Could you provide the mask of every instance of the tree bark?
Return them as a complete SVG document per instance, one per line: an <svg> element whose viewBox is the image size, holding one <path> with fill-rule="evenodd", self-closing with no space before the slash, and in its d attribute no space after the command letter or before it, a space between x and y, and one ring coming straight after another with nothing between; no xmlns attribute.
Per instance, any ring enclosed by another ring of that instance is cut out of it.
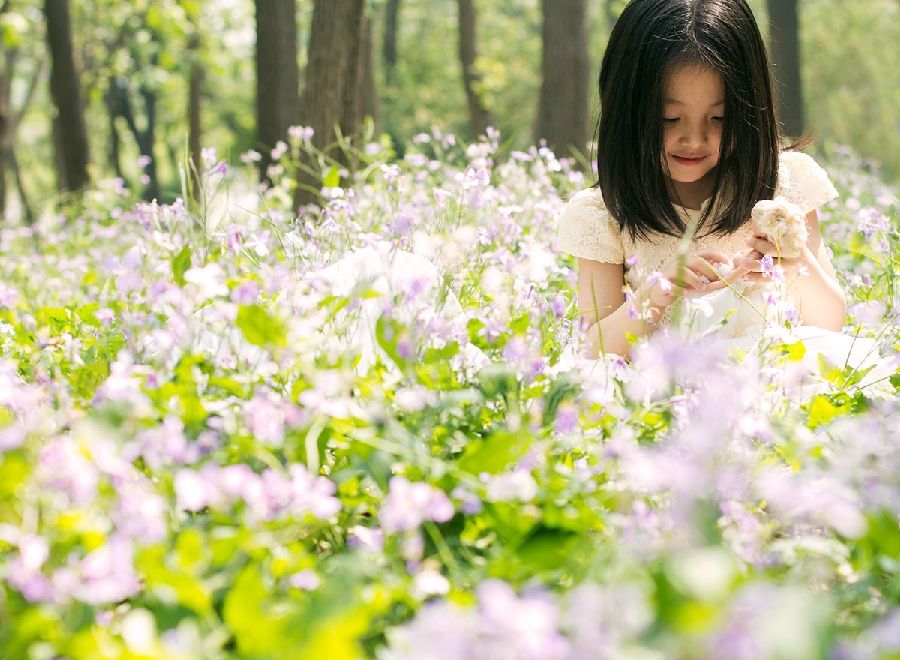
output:
<svg viewBox="0 0 900 660"><path fill-rule="evenodd" d="M195 190L200 186L197 176L202 146L202 122L201 118L205 72L200 56L200 36L194 33L189 42L189 52L191 56L188 103L188 149L190 162L194 164L191 171Z"/></svg>
<svg viewBox="0 0 900 660"><path fill-rule="evenodd" d="M470 118L470 127L474 138L485 134L491 123L491 118L483 99L478 90L478 85L480 78L476 68L477 51L476 28L477 21L474 0L458 0L458 53L462 69L463 81Z"/></svg>
<svg viewBox="0 0 900 660"><path fill-rule="evenodd" d="M7 171L11 162L11 152L13 128L13 120L11 112L11 82L16 54L14 50L3 48L0 54L3 60L0 72L0 217L5 218L7 198ZM8 10L8 2L3 2L0 6L0 16Z"/></svg>
<svg viewBox="0 0 900 660"><path fill-rule="evenodd" d="M315 0L310 35L305 89L303 97L301 123L314 130L313 146L351 169L354 165L352 155L339 144L339 136L351 142L359 136L363 118L363 99L365 83L365 63L367 58L365 0ZM300 206L318 201L321 184L321 173L316 171L317 163L307 163L314 169L299 176L295 203Z"/></svg>
<svg viewBox="0 0 900 660"><path fill-rule="evenodd" d="M5 218L7 195L7 172L11 163L12 125L12 118L10 106L11 86L11 76L7 74L12 70L12 54L3 52L3 68L0 72L0 216Z"/></svg>
<svg viewBox="0 0 900 660"><path fill-rule="evenodd" d="M43 78L43 74L46 58L42 57L35 65L18 109L13 109L11 102L11 89L8 90L7 122L6 127L5 152L2 157L6 166L11 170L16 186L19 195L23 218L28 225L32 225L35 220L16 155L14 138L19 124L30 106L39 85ZM12 72L16 69L17 52L13 50L7 52L6 70L7 79L6 84L11 84ZM3 8L0 8L0 13L9 4L5 3ZM8 182L4 181L6 186L8 191Z"/></svg>
<svg viewBox="0 0 900 660"><path fill-rule="evenodd" d="M785 135L796 138L804 134L805 124L800 63L798 0L767 0L767 6L770 34L769 45L772 57L777 88L778 112Z"/></svg>
<svg viewBox="0 0 900 660"><path fill-rule="evenodd" d="M257 38L256 43L256 100L257 144L262 156L260 163L261 176L265 178L267 170L272 161L271 151L279 140L286 141L288 128L299 123L300 114L297 4L296 0L255 0Z"/></svg>
<svg viewBox="0 0 900 660"><path fill-rule="evenodd" d="M387 0L385 9L382 52L383 61L385 69L386 82L392 83L398 59L397 40L399 18L400 0Z"/></svg>
<svg viewBox="0 0 900 660"><path fill-rule="evenodd" d="M68 0L45 0L44 9L46 24L46 36L51 58L50 89L56 112L53 120L59 187L61 191L72 191L84 188L88 182L88 167L89 159L87 133L80 86L80 76L75 62Z"/></svg>
<svg viewBox="0 0 900 660"><path fill-rule="evenodd" d="M373 32L372 21L364 15L364 33L365 40L362 46L363 73L362 92L362 119L371 118L375 125L377 133L380 120L380 104L377 92Z"/></svg>
<svg viewBox="0 0 900 660"><path fill-rule="evenodd" d="M542 0L543 25L542 30L542 79L535 133L535 140L545 139L549 147L559 156L568 156L586 151L589 139L589 91L587 28L587 0Z"/></svg>

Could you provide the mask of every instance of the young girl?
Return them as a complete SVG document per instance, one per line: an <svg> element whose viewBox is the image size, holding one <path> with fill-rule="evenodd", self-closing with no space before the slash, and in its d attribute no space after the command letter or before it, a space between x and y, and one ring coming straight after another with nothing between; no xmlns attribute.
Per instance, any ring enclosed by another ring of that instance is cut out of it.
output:
<svg viewBox="0 0 900 660"><path fill-rule="evenodd" d="M752 13L745 0L631 0L614 26L602 63L599 82L601 106L597 152L597 185L573 196L560 218L558 249L579 258L578 305L588 331L591 357L607 352L628 356L634 337L646 336L674 319L676 303L718 290L739 281L760 281L769 274L773 262L781 266L801 324L838 332L846 317L846 302L820 234L816 209L837 194L824 171L806 154L782 149L765 46ZM807 243L796 258L784 258L768 235L752 231L751 212L757 202L778 195L800 208L806 217Z"/></svg>

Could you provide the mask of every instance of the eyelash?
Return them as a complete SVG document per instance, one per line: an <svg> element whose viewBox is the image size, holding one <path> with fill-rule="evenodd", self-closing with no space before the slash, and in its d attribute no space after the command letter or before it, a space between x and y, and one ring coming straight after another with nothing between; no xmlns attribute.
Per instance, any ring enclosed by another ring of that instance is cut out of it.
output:
<svg viewBox="0 0 900 660"><path fill-rule="evenodd" d="M663 123L673 123L678 122L681 118L663 118ZM719 122L724 121L724 117L720 116L714 116L710 118L714 121Z"/></svg>

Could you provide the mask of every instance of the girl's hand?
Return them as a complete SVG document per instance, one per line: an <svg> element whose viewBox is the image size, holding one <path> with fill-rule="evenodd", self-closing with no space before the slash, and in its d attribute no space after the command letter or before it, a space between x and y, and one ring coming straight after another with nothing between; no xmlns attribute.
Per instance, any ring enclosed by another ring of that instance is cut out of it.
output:
<svg viewBox="0 0 900 660"><path fill-rule="evenodd" d="M649 278L644 288L652 305L661 308L666 308L680 295L693 295L710 292L727 286L729 280L734 279L735 271L731 269L732 261L730 257L716 250L700 250L670 261L662 270L661 277ZM738 272L737 278L744 273Z"/></svg>
<svg viewBox="0 0 900 660"><path fill-rule="evenodd" d="M751 281L757 282L769 279L771 271L774 266L780 266L785 278L792 279L803 269L804 265L812 257L808 249L804 249L798 258L788 258L781 256L776 245L763 234L749 236L746 242L747 248L735 255L734 261L735 267L745 269L746 273L745 278ZM772 260L768 263L763 259L768 256Z"/></svg>

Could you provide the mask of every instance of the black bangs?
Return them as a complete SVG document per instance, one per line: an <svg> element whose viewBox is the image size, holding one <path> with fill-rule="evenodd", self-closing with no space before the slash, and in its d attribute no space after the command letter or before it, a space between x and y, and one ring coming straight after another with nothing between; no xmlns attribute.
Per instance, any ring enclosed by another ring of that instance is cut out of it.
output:
<svg viewBox="0 0 900 660"><path fill-rule="evenodd" d="M668 177L663 164L662 143L663 84L668 73L680 65L693 63L716 70L722 75L726 98L721 151L712 196L699 222L703 233L728 234L740 228L749 218L754 203L772 197L776 185L780 140L770 71L764 44L752 13L744 0L631 0L614 27L603 58L599 80L601 107L597 147L597 183L609 212L633 238L659 234L681 236L686 230L684 221L669 199Z"/></svg>

